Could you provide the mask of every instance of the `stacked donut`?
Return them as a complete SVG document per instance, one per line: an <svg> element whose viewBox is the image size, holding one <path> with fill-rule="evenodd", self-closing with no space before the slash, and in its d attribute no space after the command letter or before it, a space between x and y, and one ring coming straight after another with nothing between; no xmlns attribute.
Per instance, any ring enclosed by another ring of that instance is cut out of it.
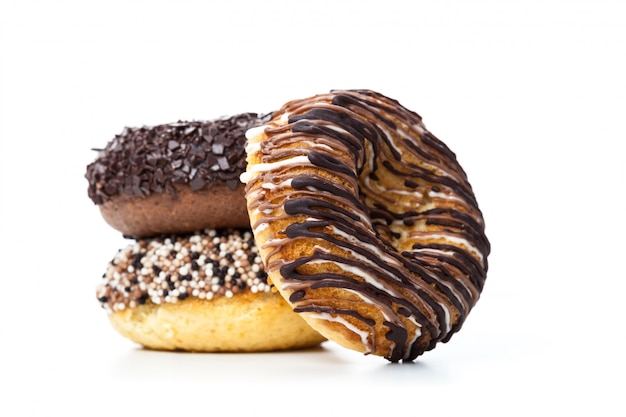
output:
<svg viewBox="0 0 626 417"><path fill-rule="evenodd" d="M98 301L107 312L112 326L124 336L150 349L216 352L221 351L263 351L302 348L316 345L326 340L294 312L269 283L251 231L240 175L245 169L244 132L268 120L269 116L244 113L234 116L208 121L180 122L140 128L127 128L100 150L97 159L87 166L88 195L99 208L105 221L131 241L126 247L118 251L108 265L97 291Z"/></svg>

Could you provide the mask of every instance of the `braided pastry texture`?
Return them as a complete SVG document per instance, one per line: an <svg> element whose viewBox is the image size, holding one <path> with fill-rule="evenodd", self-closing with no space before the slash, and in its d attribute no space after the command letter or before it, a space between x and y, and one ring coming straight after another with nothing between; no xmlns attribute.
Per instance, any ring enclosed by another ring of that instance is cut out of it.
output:
<svg viewBox="0 0 626 417"><path fill-rule="evenodd" d="M367 354L382 356L392 362L411 361L440 342L447 342L460 328L481 294L486 277L490 244L485 234L484 220L467 177L452 151L425 128L420 116L392 99L371 90L334 90L329 93L289 102L276 112L268 123L247 131L247 170L240 178L246 185L247 206L256 242L270 280L289 303L312 327L329 339L345 347Z"/></svg>

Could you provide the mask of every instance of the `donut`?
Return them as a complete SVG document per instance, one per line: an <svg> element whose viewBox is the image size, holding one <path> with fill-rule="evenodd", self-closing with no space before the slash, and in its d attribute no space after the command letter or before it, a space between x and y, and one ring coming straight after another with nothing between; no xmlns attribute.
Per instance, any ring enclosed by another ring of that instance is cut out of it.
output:
<svg viewBox="0 0 626 417"><path fill-rule="evenodd" d="M485 223L467 176L450 149L425 128L421 117L395 100L371 90L333 90L327 93L288 102L264 125L250 129L247 133L247 167L240 180L246 184L246 199L253 233L270 282L309 325L328 339L363 354L383 357L392 362L411 362L441 342L446 342L459 330L479 298L486 279L490 244L485 234Z"/></svg>
<svg viewBox="0 0 626 417"><path fill-rule="evenodd" d="M87 166L85 177L88 181L88 194L94 204L98 206L105 221L125 236L139 238L175 233L188 233L209 228L245 228L250 226L245 204L244 187L239 181L239 176L245 168L244 135L246 130L267 120L269 116L252 113L244 113L209 121L191 121L157 125L152 127L126 128L109 142L104 149L94 149L99 152L97 158Z"/></svg>
<svg viewBox="0 0 626 417"><path fill-rule="evenodd" d="M156 237L136 240L119 250L109 263L96 292L101 307L106 310L113 328L123 336L149 349L206 352L247 352L298 349L316 346L326 339L310 327L268 283L251 231L232 229L206 229L199 232Z"/></svg>

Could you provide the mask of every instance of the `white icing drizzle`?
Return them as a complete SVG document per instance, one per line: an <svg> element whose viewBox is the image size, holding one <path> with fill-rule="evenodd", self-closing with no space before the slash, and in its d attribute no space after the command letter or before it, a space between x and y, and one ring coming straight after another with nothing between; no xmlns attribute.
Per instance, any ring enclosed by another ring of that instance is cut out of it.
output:
<svg viewBox="0 0 626 417"><path fill-rule="evenodd" d="M338 323L342 325L350 331L356 334L360 337L362 345L365 347L369 346L368 340L369 332L361 330L357 327L347 321L343 318L339 316L334 316L328 313L321 312L323 313L312 313L309 317L316 320L321 320ZM365 353L372 353L368 349Z"/></svg>
<svg viewBox="0 0 626 417"><path fill-rule="evenodd" d="M260 163L254 165L245 172L241 174L240 178L241 182L246 183L246 184L250 181L254 174L265 172L274 171L290 165L311 165L307 156L305 155L301 155L270 163Z"/></svg>

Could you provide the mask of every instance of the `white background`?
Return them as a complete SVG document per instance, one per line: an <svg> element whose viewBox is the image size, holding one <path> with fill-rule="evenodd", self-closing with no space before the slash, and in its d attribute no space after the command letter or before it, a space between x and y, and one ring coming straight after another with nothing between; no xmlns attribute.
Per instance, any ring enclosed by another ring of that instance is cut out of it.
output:
<svg viewBox="0 0 626 417"><path fill-rule="evenodd" d="M419 415L625 415L624 382L625 199L626 11L622 1L340 1L69 1L0 1L0 383L0 415L214 415L219 406L229 415ZM239 355L171 354L143 351L113 331L95 298L95 288L111 256L127 242L104 222L86 194L85 166L96 157L91 148L103 146L125 127L275 110L285 102L337 88L370 88L390 96L421 115L427 127L455 151L474 188L486 220L492 251L486 288L461 332L411 365L390 365L383 358L363 356L328 343L314 351Z"/></svg>

